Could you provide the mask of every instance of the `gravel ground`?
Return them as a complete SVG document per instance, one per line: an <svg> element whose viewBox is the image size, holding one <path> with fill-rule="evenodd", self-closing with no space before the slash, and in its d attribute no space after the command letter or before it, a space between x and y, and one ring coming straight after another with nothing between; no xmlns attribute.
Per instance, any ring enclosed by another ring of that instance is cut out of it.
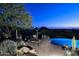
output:
<svg viewBox="0 0 79 59"><path fill-rule="evenodd" d="M27 45L29 45L33 47L35 50L36 48L36 51L38 56L64 56L64 51L61 47L54 45L51 44L48 40L49 39L42 39L40 43L39 44L35 42L31 42L29 43L28 41Z"/></svg>

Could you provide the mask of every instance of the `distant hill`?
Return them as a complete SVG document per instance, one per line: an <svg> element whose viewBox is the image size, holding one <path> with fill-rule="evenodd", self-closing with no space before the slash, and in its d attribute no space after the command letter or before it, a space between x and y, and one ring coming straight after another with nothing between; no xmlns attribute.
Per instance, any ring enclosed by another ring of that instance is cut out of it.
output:
<svg viewBox="0 0 79 59"><path fill-rule="evenodd" d="M78 28L74 29L75 28L71 29L73 28L68 28L64 29L66 28L58 28L60 29L55 28L57 29L53 28L41 27L39 30L39 34L43 34L49 36L51 38L56 38L56 37L60 38L58 37L63 38L61 37L67 38L71 38L71 40L74 35L76 38L77 39L79 39L79 29Z"/></svg>

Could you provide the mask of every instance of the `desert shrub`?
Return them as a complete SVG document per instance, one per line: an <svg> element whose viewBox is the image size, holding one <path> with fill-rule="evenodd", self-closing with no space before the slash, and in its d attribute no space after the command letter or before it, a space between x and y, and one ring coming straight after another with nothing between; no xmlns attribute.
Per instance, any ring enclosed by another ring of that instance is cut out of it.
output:
<svg viewBox="0 0 79 59"><path fill-rule="evenodd" d="M0 55L5 56L11 56L9 55L13 56L17 54L16 53L17 43L11 40L4 40L4 41L0 43Z"/></svg>
<svg viewBox="0 0 79 59"><path fill-rule="evenodd" d="M22 40L18 40L17 42L16 40L17 46L17 47L22 45L26 45L24 41Z"/></svg>
<svg viewBox="0 0 79 59"><path fill-rule="evenodd" d="M24 41L22 40L15 41L11 40L5 40L1 42L0 45L0 56L16 56L17 54L17 47L24 45L25 46L26 45ZM22 57L24 55L23 53Z"/></svg>

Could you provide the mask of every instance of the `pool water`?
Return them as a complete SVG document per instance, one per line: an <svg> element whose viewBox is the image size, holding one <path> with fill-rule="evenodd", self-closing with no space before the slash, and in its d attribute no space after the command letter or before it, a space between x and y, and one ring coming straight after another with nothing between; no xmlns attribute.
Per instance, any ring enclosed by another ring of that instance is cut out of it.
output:
<svg viewBox="0 0 79 59"><path fill-rule="evenodd" d="M72 47L72 39L64 38L51 38L49 39L52 44L61 46L68 45L66 46ZM76 48L79 48L79 40L76 40Z"/></svg>

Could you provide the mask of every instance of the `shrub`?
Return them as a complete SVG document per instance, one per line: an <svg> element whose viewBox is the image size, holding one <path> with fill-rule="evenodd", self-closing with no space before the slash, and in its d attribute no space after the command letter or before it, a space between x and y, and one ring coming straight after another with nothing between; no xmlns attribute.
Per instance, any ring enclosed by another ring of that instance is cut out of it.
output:
<svg viewBox="0 0 79 59"><path fill-rule="evenodd" d="M5 40L1 43L0 44L0 55L7 56L12 56L16 55L17 43L11 40Z"/></svg>

